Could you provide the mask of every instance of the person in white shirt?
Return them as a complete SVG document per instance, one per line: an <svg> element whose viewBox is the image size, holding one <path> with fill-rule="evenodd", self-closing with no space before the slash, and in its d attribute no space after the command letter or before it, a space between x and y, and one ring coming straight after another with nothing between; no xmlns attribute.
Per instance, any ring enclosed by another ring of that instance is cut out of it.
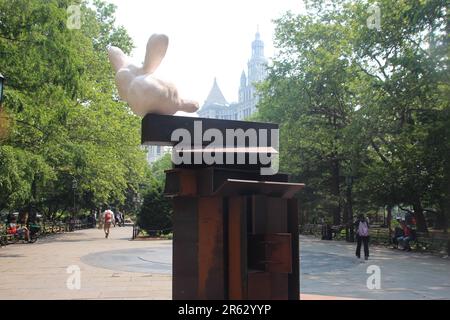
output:
<svg viewBox="0 0 450 320"><path fill-rule="evenodd" d="M108 238L110 230L110 227L112 223L115 223L115 219L113 211L109 209L106 209L102 215L102 219L104 226L105 238Z"/></svg>

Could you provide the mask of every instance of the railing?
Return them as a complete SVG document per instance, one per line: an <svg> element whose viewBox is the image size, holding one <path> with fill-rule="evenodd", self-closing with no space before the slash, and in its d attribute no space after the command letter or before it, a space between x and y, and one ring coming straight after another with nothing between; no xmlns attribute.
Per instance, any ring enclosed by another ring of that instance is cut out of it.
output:
<svg viewBox="0 0 450 320"><path fill-rule="evenodd" d="M431 232L427 233L417 233L417 237L415 241L415 247L417 251L424 251L438 253L442 253L450 255L450 238L449 234L447 234L440 232Z"/></svg>
<svg viewBox="0 0 450 320"><path fill-rule="evenodd" d="M300 225L299 230L300 234L307 235L313 235L319 237L321 236L322 228L324 226L317 224L306 224L304 225Z"/></svg>
<svg viewBox="0 0 450 320"><path fill-rule="evenodd" d="M389 229L387 228L375 228L371 227L370 230L370 242L376 244L384 245L388 245L391 244L392 240L389 234Z"/></svg>
<svg viewBox="0 0 450 320"><path fill-rule="evenodd" d="M132 236L132 240L136 239L140 232L141 231L138 225L134 224L133 227Z"/></svg>
<svg viewBox="0 0 450 320"><path fill-rule="evenodd" d="M450 255L450 235L442 232L431 231L428 233L419 233L418 231L416 238L410 243L413 250L434 253L441 253ZM378 227L371 226L370 231L370 241L372 244L385 245L389 245L392 243L393 231L390 235L389 230L390 229L377 226ZM300 233L304 235L312 235L319 238L323 236L323 225L319 224L307 224L305 225L300 225ZM345 226L329 226L334 240L345 240Z"/></svg>
<svg viewBox="0 0 450 320"><path fill-rule="evenodd" d="M68 232L72 232L78 230L86 229L91 228L95 228L95 224L94 226L93 223L86 221L77 219L69 222L53 221L44 221L38 224L40 227L40 237L47 236L53 234ZM8 244L12 244L10 240L14 237L7 233L7 225L0 225L0 245L3 246Z"/></svg>
<svg viewBox="0 0 450 320"><path fill-rule="evenodd" d="M335 226L319 224L307 224L305 225L300 225L299 230L300 234L307 235L313 235L317 237L324 238L324 237L328 238L325 234L329 234L330 239L340 240L344 238L345 240L345 234L342 233L345 232L345 225L337 225Z"/></svg>
<svg viewBox="0 0 450 320"><path fill-rule="evenodd" d="M134 224L133 227L132 240L136 239L142 231L145 231L146 237L151 238L168 239L172 239L172 235L167 233L172 231L173 229L172 228L158 229L152 230L142 229L136 224Z"/></svg>

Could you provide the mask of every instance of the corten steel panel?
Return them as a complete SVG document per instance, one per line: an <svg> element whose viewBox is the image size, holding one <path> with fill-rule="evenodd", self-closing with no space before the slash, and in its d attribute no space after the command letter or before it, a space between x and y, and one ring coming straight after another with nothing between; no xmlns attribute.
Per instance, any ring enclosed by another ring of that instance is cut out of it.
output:
<svg viewBox="0 0 450 320"><path fill-rule="evenodd" d="M199 228L198 232L199 242L198 253L199 279L198 294L200 299L215 300L221 300L225 299L224 266L224 245L223 241L224 237L223 230L224 230L223 209L223 201L221 197L199 197Z"/></svg>
<svg viewBox="0 0 450 320"><path fill-rule="evenodd" d="M166 173L165 191L164 192L166 196L193 196L197 195L197 177L196 172L193 170L171 169L173 170L167 170Z"/></svg>
<svg viewBox="0 0 450 320"><path fill-rule="evenodd" d="M209 129L218 129L226 138L226 129L242 129L245 131L252 129L256 130L263 129L268 130L268 137L267 141L270 141L270 129L279 129L277 124L243 121L212 119L175 116L152 114L148 114L142 119L141 140L142 144L151 145L175 145L177 142L172 141L172 133L177 129L184 129L189 132L193 143L195 138L194 126L194 122L201 122L201 130L200 134L202 134ZM211 141L202 141L200 136L200 143L203 145L209 145Z"/></svg>
<svg viewBox="0 0 450 320"><path fill-rule="evenodd" d="M167 196L174 196L179 195L181 190L179 189L181 188L180 179L178 171L174 170L168 170L167 172L166 170L166 175L164 193Z"/></svg>
<svg viewBox="0 0 450 320"><path fill-rule="evenodd" d="M166 172L165 194L169 196L184 195L193 195L197 194L201 196L212 196L222 184L231 178L236 179L240 178L251 179L268 180L274 182L287 182L289 177L285 174L278 174L271 176L260 176L258 170L254 171L220 168L215 168L211 167L197 170L189 169L179 169L179 168L168 170ZM182 185L185 188L182 190Z"/></svg>
<svg viewBox="0 0 450 320"><path fill-rule="evenodd" d="M267 200L267 233L282 233L287 232L288 228L287 224L287 199L268 197ZM288 274L270 273L271 291L271 299L288 299ZM292 252L288 252L284 251L284 255L281 262L288 262L292 265ZM271 265L271 270L275 267ZM290 268L292 272L292 269L291 265L289 265ZM286 258L290 261L285 261Z"/></svg>
<svg viewBox="0 0 450 320"><path fill-rule="evenodd" d="M288 229L287 222L287 200L285 199L271 197L267 197L267 220L266 233L286 233Z"/></svg>
<svg viewBox="0 0 450 320"><path fill-rule="evenodd" d="M228 285L229 299L234 300L243 300L247 299L247 286L248 282L247 277L247 254L246 209L246 201L245 197L231 197L228 202Z"/></svg>
<svg viewBox="0 0 450 320"><path fill-rule="evenodd" d="M267 260L266 255L266 250L264 242L265 234L259 234L255 235L253 234L249 234L247 240L248 238L248 265L249 269L257 271L262 271L260 272L266 271L266 264Z"/></svg>
<svg viewBox="0 0 450 320"><path fill-rule="evenodd" d="M173 202L174 209L173 216L173 269L172 296L174 300L193 299L198 299L198 239L198 199L189 197L174 197Z"/></svg>
<svg viewBox="0 0 450 320"><path fill-rule="evenodd" d="M261 176L259 170L254 171L244 170L240 170L234 169L236 170L224 169L214 169L209 171L213 176L213 188L212 192L214 192L225 183L228 179L245 180L271 181L276 182L288 182L288 176L284 174L278 174L270 176Z"/></svg>
<svg viewBox="0 0 450 320"><path fill-rule="evenodd" d="M201 196L208 196L212 195L229 179L264 180L279 182L287 182L289 177L285 174L278 174L271 176L260 176L259 170L255 170L251 171L247 170L229 169L223 168L211 167L198 170L198 191Z"/></svg>
<svg viewBox="0 0 450 320"><path fill-rule="evenodd" d="M248 275L248 300L288 300L288 274L280 274L258 271L251 270Z"/></svg>
<svg viewBox="0 0 450 320"><path fill-rule="evenodd" d="M292 272L289 276L289 287L288 291L290 300L298 300L300 294L299 290L300 284L300 277L299 244L299 239L298 206L298 200L294 198L288 200L288 231L291 235L292 241Z"/></svg>
<svg viewBox="0 0 450 320"><path fill-rule="evenodd" d="M226 196L245 195L262 194L269 195L275 197L289 198L291 195L300 190L304 187L304 184L292 183L279 182L265 181L243 180L233 179L227 179L217 190L214 194Z"/></svg>
<svg viewBox="0 0 450 320"><path fill-rule="evenodd" d="M214 174L217 171L213 168L205 168L197 170L197 189L200 197L201 196L209 196L213 194L214 186L213 188Z"/></svg>
<svg viewBox="0 0 450 320"><path fill-rule="evenodd" d="M267 272L260 271L250 270L248 274L248 300L270 300L272 296L271 293L271 275Z"/></svg>
<svg viewBox="0 0 450 320"><path fill-rule="evenodd" d="M264 235L266 258L266 271L273 273L283 273L287 274L292 272L292 253L291 238L291 234L285 233L279 233L277 234L268 234Z"/></svg>
<svg viewBox="0 0 450 320"><path fill-rule="evenodd" d="M273 300L288 300L288 274L280 273L270 273L270 299Z"/></svg>
<svg viewBox="0 0 450 320"><path fill-rule="evenodd" d="M251 222L251 227L250 229L252 234L265 234L267 231L267 208L268 210L267 201L267 196L263 195L255 195L251 197L252 201Z"/></svg>
<svg viewBox="0 0 450 320"><path fill-rule="evenodd" d="M291 241L291 234L282 233L276 234L268 234L248 235L248 246L249 250L248 254L249 258L249 269L264 271L272 273L283 273L287 274L292 272Z"/></svg>
<svg viewBox="0 0 450 320"><path fill-rule="evenodd" d="M181 195L188 196L195 196L197 193L197 183L196 174L194 171L190 170L182 170L180 173L181 193Z"/></svg>

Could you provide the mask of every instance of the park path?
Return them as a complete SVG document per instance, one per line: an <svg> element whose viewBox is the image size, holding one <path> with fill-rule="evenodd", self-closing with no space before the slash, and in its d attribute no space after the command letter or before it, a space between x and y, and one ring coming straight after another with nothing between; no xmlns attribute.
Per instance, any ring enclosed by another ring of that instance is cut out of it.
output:
<svg viewBox="0 0 450 320"><path fill-rule="evenodd" d="M171 262L172 242L163 240L153 241L130 241L132 227L112 228L110 239L105 239L102 230L91 229L56 235L41 239L36 244L18 244L0 248L0 299L171 299ZM334 299L450 299L450 260L428 255L411 252L404 252L382 247L372 247L370 260L366 263L360 263L354 256L354 245L336 241L323 241L310 237L300 236L301 275L301 298L306 300L315 299L327 300ZM372 265L378 267L381 272L381 288L372 290L367 289L367 268ZM78 266L81 273L81 286L79 290L70 290L67 286L68 273L67 268L73 265Z"/></svg>
<svg viewBox="0 0 450 320"><path fill-rule="evenodd" d="M70 233L59 234L40 239L34 244L17 244L0 248L0 299L171 299L171 276L166 274L160 274L141 272L128 272L96 267L91 264L84 263L82 258L87 255L94 256L103 252L130 249L138 249L170 245L172 241L130 241L132 230L131 226L121 228L112 228L109 239L105 239L103 231L96 229L82 230ZM79 290L69 290L66 283L69 276L67 269L71 265L79 266L81 277L81 286Z"/></svg>
<svg viewBox="0 0 450 320"><path fill-rule="evenodd" d="M374 246L370 248L370 258L368 262L363 262L355 257L355 244L351 244L341 241L324 241L312 237L300 236L301 284L301 292L310 294L334 296L368 299L389 299L409 300L432 299L450 299L450 259L416 252L406 252L380 246ZM368 290L367 281L375 269L380 270L380 289L374 288Z"/></svg>

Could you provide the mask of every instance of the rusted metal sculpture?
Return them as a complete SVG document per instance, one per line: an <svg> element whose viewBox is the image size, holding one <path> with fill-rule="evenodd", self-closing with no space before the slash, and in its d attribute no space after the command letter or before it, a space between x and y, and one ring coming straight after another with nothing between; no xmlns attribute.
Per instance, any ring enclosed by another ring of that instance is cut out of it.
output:
<svg viewBox="0 0 450 320"><path fill-rule="evenodd" d="M180 164L168 171L166 177L165 194L173 199L173 299L214 299L218 300L237 299L261 300L278 299L299 299L299 259L298 214L297 200L292 196L305 185L288 182L288 176L284 174L261 175L259 170L260 164L207 165L198 163L193 165ZM142 121L142 142L146 144L171 145L171 133L178 128L193 130L193 121L201 121L204 127L217 129L224 132L228 129L265 128L278 128L273 124L193 118L186 118L149 114ZM224 152L240 153L239 147Z"/></svg>

